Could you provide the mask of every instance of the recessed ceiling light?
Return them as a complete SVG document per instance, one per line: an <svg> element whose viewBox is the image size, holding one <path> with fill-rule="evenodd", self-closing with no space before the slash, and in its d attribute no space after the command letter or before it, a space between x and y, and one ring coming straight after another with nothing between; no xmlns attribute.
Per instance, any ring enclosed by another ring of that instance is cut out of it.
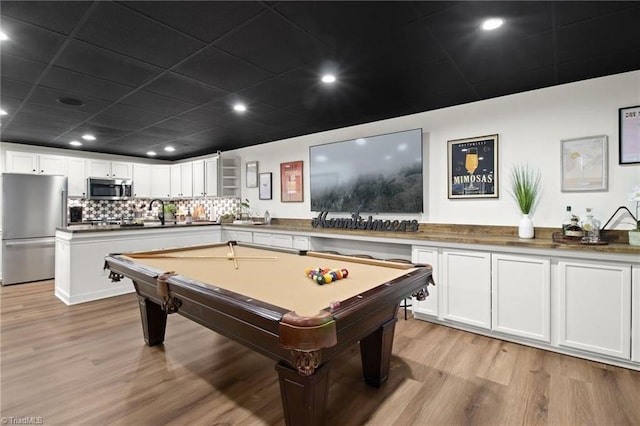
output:
<svg viewBox="0 0 640 426"><path fill-rule="evenodd" d="M10 40L9 39L9 38L6 33L5 33L1 31L0 32L0 41Z"/></svg>
<svg viewBox="0 0 640 426"><path fill-rule="evenodd" d="M148 156L155 156L157 155L155 151L149 151L145 154Z"/></svg>
<svg viewBox="0 0 640 426"><path fill-rule="evenodd" d="M485 30L493 30L498 28L503 25L504 21L500 18L492 18L485 20L482 25L482 29Z"/></svg>
<svg viewBox="0 0 640 426"><path fill-rule="evenodd" d="M74 141L69 142L70 145L75 146L82 146L82 143L76 140L72 140Z"/></svg>
<svg viewBox="0 0 640 426"><path fill-rule="evenodd" d="M165 151L170 152L174 152L175 150L175 148L171 146L168 146L164 148Z"/></svg>
<svg viewBox="0 0 640 426"><path fill-rule="evenodd" d="M321 81L328 84L330 83L334 83L336 80L336 79L335 75L331 74L327 74L322 76Z"/></svg>
<svg viewBox="0 0 640 426"><path fill-rule="evenodd" d="M84 102L78 99L73 98L69 97L61 97L57 99L57 102L67 105L74 106L80 106L84 105Z"/></svg>
<svg viewBox="0 0 640 426"><path fill-rule="evenodd" d="M0 109L0 116L6 115L8 114L4 109Z"/></svg>
<svg viewBox="0 0 640 426"><path fill-rule="evenodd" d="M83 136L82 134L82 139L86 140L87 141L95 141L96 139L96 137L90 134L84 134Z"/></svg>
<svg viewBox="0 0 640 426"><path fill-rule="evenodd" d="M246 105L245 105L241 103L238 103L233 106L233 109L238 112L245 112L247 109Z"/></svg>

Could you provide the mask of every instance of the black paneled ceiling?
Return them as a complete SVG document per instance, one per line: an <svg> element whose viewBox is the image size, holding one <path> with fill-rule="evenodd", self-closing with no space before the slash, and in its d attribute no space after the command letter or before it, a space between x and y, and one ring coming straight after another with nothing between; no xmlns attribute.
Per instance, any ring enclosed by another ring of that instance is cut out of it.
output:
<svg viewBox="0 0 640 426"><path fill-rule="evenodd" d="M11 39L1 42L1 107L9 114L2 117L1 141L70 149L69 142L88 132L98 137L96 141L83 141L82 150L145 157L148 150L156 150L160 159L179 159L485 99L585 79L640 69L640 2L520 2L337 2L109 1L1 1L1 29ZM498 16L506 23L491 33L478 29L482 19ZM318 81L327 70L336 74L337 82L329 86ZM82 107L59 103L58 98L81 99ZM240 115L230 108L240 100L249 109ZM167 144L177 148L171 155L162 150Z"/></svg>

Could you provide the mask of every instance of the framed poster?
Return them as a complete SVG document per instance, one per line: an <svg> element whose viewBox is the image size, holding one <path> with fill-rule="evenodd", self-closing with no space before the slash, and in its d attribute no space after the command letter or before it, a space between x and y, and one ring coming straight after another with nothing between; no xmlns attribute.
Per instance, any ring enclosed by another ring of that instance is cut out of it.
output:
<svg viewBox="0 0 640 426"><path fill-rule="evenodd" d="M619 109L619 164L627 164L640 163L640 106L634 106Z"/></svg>
<svg viewBox="0 0 640 426"><path fill-rule="evenodd" d="M281 194L281 202L303 202L303 161L294 161L296 162L281 163L280 166Z"/></svg>
<svg viewBox="0 0 640 426"><path fill-rule="evenodd" d="M498 198L498 134L448 141L448 198L452 199L465 198Z"/></svg>
<svg viewBox="0 0 640 426"><path fill-rule="evenodd" d="M603 191L607 189L607 153L608 139L606 135L598 135L571 139L561 140L561 192Z"/></svg>
<svg viewBox="0 0 640 426"><path fill-rule="evenodd" d="M246 182L246 186L249 188L253 188L258 187L258 161L246 162L246 176L245 174Z"/></svg>
<svg viewBox="0 0 640 426"><path fill-rule="evenodd" d="M259 200L272 200L272 173L259 173Z"/></svg>

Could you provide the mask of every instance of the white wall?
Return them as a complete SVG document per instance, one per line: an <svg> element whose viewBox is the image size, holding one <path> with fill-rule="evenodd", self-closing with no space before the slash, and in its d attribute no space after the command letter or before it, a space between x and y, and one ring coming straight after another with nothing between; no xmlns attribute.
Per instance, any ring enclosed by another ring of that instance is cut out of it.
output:
<svg viewBox="0 0 640 426"><path fill-rule="evenodd" d="M618 206L625 205L633 212L635 207L627 198L632 186L640 184L640 164L618 165L618 108L640 105L640 71L626 73L522 93L438 110L303 136L231 151L225 154L239 155L243 161L259 161L259 173L273 172L273 200L258 200L258 189L243 187L242 197L249 199L253 210L260 214L268 209L273 217L310 218L308 154L308 146L422 127L424 132L425 178L425 213L421 215L380 215L378 217L417 218L422 222L517 226L520 216L507 191L509 183L509 170L513 164L524 163L539 168L543 176L543 193L538 207L533 216L534 225L544 227L560 227L566 205L571 205L574 212L582 215L587 207L592 207L596 217L605 222ZM487 135L499 134L499 199L461 199L449 200L447 196L447 140ZM593 135L608 135L608 190L600 192L563 193L560 189L560 140ZM304 203L280 203L279 163L304 160ZM629 229L632 225L632 220L617 220L608 228Z"/></svg>

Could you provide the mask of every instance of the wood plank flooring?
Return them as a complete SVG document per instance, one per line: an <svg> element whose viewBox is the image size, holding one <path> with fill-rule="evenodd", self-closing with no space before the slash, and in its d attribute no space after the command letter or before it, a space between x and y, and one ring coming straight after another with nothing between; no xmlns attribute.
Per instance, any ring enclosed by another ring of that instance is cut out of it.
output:
<svg viewBox="0 0 640 426"><path fill-rule="evenodd" d="M284 423L274 362L175 314L169 317L165 346L150 348L143 341L136 299L133 294L68 307L53 296L53 281L0 288L0 407L3 418L39 417L47 425L280 425ZM354 346L333 363L328 405L328 425L640 425L640 372L605 365L480 336L413 319L399 320L396 330L390 380L379 389L370 388L362 381L358 346Z"/></svg>

